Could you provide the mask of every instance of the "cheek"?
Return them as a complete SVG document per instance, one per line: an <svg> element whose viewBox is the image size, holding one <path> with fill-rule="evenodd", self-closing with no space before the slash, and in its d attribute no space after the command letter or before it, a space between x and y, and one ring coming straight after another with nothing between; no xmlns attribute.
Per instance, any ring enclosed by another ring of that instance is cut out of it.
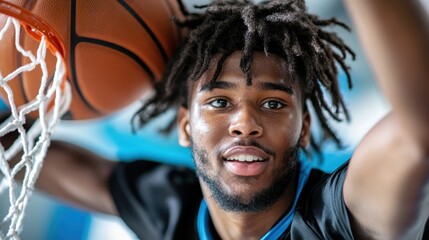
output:
<svg viewBox="0 0 429 240"><path fill-rule="evenodd" d="M290 114L289 119L290 126L291 132L290 134L291 138L292 141L297 142L299 139L301 133L302 123L302 115L298 114Z"/></svg>
<svg viewBox="0 0 429 240"><path fill-rule="evenodd" d="M193 132L202 134L206 134L209 133L210 129L210 126L209 121L208 121L200 115L201 111L199 110L193 110L191 113L191 124Z"/></svg>
<svg viewBox="0 0 429 240"><path fill-rule="evenodd" d="M191 136L197 140L200 145L203 144L203 146L210 146L215 145L217 141L219 141L222 136L224 127L220 125L227 121L225 120L221 120L212 116L208 116L208 114L204 114L204 110L193 108L196 109L191 112L191 130L192 128Z"/></svg>
<svg viewBox="0 0 429 240"><path fill-rule="evenodd" d="M295 144L299 139L300 134L301 130L301 124L302 118L298 115L294 113L290 113L280 119L273 119L270 121L266 121L265 127L265 131L267 135L271 140L273 145Z"/></svg>

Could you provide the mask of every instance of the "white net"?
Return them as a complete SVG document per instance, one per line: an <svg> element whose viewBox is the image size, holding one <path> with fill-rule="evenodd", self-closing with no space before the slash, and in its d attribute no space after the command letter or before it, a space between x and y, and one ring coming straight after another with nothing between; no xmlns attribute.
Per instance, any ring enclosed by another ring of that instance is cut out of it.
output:
<svg viewBox="0 0 429 240"><path fill-rule="evenodd" d="M7 32L14 31L14 38L16 50L23 58L30 60L10 73L0 73L0 86L6 92L11 114L5 121L0 124L0 139L10 132L16 132L18 136L7 150L4 145L0 143L0 195L8 194L9 206L7 212L0 222L0 239L19 239L19 235L22 229L24 214L29 198L33 190L35 182L41 169L54 128L60 118L68 109L71 99L70 87L67 81L63 81L66 72L64 63L60 54L56 53L56 65L54 73L50 73L45 60L47 54L51 54L48 48L46 40L42 37L36 53L32 52L23 48L20 43L20 36L26 32L21 30L21 26L18 20L8 17L0 31L0 45ZM12 81L18 81L17 76L26 72L34 71L36 69L41 70L40 85L37 96L24 105L18 106L14 103L14 93L9 84ZM24 126L30 113L34 114L37 111L38 118L28 130Z"/></svg>

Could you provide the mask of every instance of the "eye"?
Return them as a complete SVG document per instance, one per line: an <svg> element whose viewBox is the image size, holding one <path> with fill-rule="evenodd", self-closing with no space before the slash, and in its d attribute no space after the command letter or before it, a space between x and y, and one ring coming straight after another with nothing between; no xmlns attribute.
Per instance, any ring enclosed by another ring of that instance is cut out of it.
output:
<svg viewBox="0 0 429 240"><path fill-rule="evenodd" d="M209 103L210 105L211 106L215 108L225 108L231 106L231 105L227 100L223 99L216 99L214 100Z"/></svg>
<svg viewBox="0 0 429 240"><path fill-rule="evenodd" d="M270 109L279 109L284 107L286 105L281 102L276 100L271 100L264 102L262 106L263 108Z"/></svg>

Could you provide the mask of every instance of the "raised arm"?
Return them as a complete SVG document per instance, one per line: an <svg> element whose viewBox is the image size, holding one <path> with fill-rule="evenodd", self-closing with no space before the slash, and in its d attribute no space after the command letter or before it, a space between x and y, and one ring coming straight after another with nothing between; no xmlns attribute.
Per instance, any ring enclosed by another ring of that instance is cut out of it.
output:
<svg viewBox="0 0 429 240"><path fill-rule="evenodd" d="M117 214L113 201L108 188L108 179L116 162L105 159L82 148L63 142L53 141L48 149L40 174L36 182L36 188L49 194L63 201L88 210L112 214ZM0 140L2 144L6 149L16 138L17 131L4 136ZM15 160L12 159L9 164L14 164L20 160L20 156L16 156ZM23 179L23 171L20 171L15 180ZM7 113L0 113L0 120L8 115Z"/></svg>
<svg viewBox="0 0 429 240"><path fill-rule="evenodd" d="M351 15L366 54L382 91L393 107L391 113L379 122L366 136L358 146L352 158L344 187L344 195L346 203L352 215L352 225L355 234L368 238L393 239L399 237L406 239L416 239L417 234L422 230L429 215L429 57L429 34L428 17L417 0L345 0L348 10Z"/></svg>
<svg viewBox="0 0 429 240"><path fill-rule="evenodd" d="M78 207L81 207L88 210L118 215L108 188L108 179L116 162L107 160L91 152L76 146L62 142L52 142L45 159L44 164L36 184L37 189L41 190L59 199Z"/></svg>

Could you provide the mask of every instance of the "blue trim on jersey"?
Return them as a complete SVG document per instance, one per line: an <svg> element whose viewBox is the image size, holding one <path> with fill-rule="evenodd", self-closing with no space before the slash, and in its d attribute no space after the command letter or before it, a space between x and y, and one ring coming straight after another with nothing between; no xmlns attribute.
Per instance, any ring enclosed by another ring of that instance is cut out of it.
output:
<svg viewBox="0 0 429 240"><path fill-rule="evenodd" d="M310 174L312 164L305 160L300 162L300 170L298 182L297 186L297 190L291 210L272 228L260 239L263 240L279 239L290 225L293 219L297 202L300 195L307 181ZM210 217L206 202L203 198L200 206L197 218L197 227L199 238L203 240L209 240L213 239L210 230Z"/></svg>
<svg viewBox="0 0 429 240"><path fill-rule="evenodd" d="M202 240L210 240L212 239L212 235L210 232L210 217L207 206L206 201L203 199L200 205L200 206L197 219L197 227L199 238Z"/></svg>

